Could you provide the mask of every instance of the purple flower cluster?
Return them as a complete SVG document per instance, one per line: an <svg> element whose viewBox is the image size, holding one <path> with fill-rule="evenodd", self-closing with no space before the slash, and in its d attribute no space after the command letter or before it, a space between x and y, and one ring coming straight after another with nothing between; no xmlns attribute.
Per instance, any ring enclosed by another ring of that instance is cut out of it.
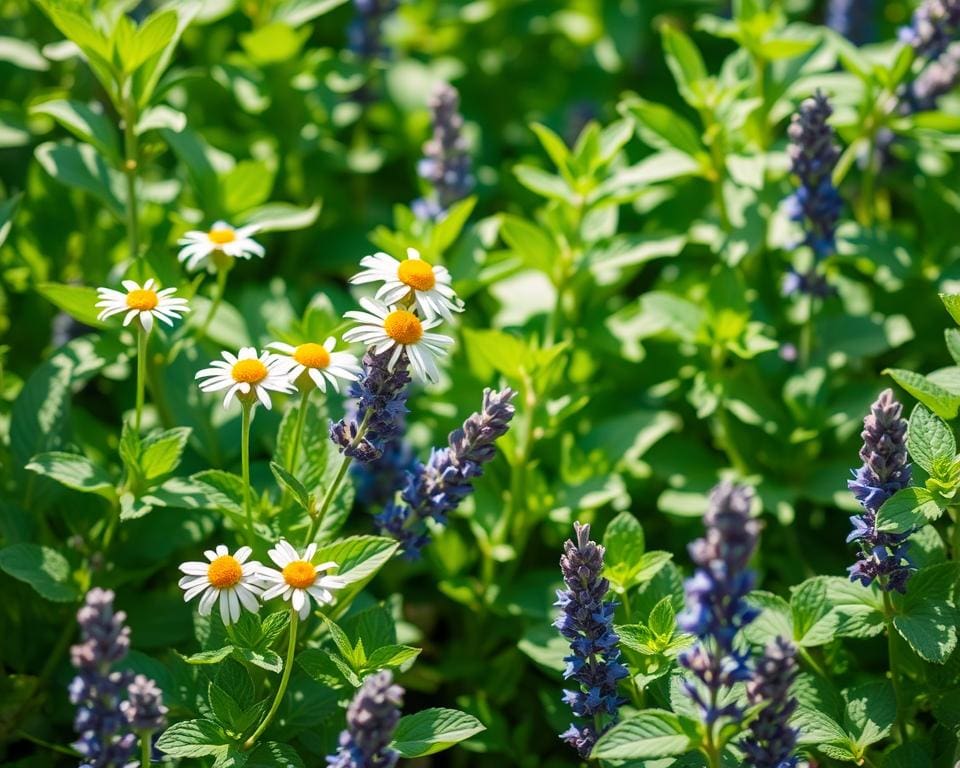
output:
<svg viewBox="0 0 960 768"><path fill-rule="evenodd" d="M799 179L800 185L787 201L787 209L792 220L802 223L804 230L804 242L812 251L814 258L809 274L801 274L792 270L784 285L784 292L806 292L821 296L826 284L818 278L817 269L819 262L836 251L835 234L843 202L832 180L832 174L840 154L833 129L827 122L832 110L827 97L818 90L812 97L803 101L798 112L794 114L788 132L790 143L788 150L791 161L791 170Z"/></svg>
<svg viewBox="0 0 960 768"><path fill-rule="evenodd" d="M408 473L416 472L420 465L414 455L410 444L399 435L386 441L383 445L381 456L367 463L352 463L350 470L358 502L368 508L380 507L392 501L397 491L404 483Z"/></svg>
<svg viewBox="0 0 960 768"><path fill-rule="evenodd" d="M905 115L936 109L939 98L953 90L960 81L960 44L953 44L923 69L914 80L905 86L900 93L897 109L900 114Z"/></svg>
<svg viewBox="0 0 960 768"><path fill-rule="evenodd" d="M78 672L69 686L70 702L77 706L74 727L80 738L73 745L83 757L81 768L132 768L140 764L134 757L137 747L136 731L151 731L163 726L166 710L162 703L162 693L153 681L141 675L134 678L129 671L114 669L115 665L126 657L130 647L130 630L125 625L125 613L113 611L114 592L95 588L87 593L84 606L78 611L77 620L81 630L82 642L71 647L71 662Z"/></svg>
<svg viewBox="0 0 960 768"><path fill-rule="evenodd" d="M850 518L853 528L847 542L859 542L861 550L859 560L849 568L851 581L861 581L865 587L878 580L882 589L904 592L912 569L907 553L907 533L890 533L877 531L877 512L887 499L910 484L911 474L906 445L907 421L902 418L902 405L895 399L891 390L887 389L881 393L864 419L863 442L859 455L863 463L859 469L853 471L854 478L848 482L848 486L863 508L863 512Z"/></svg>
<svg viewBox="0 0 960 768"><path fill-rule="evenodd" d="M390 747L394 731L401 716L400 711L403 701L404 689L393 683L393 675L388 669L370 675L365 679L348 707L346 717L346 729L341 732L337 754L327 757L327 763L334 768L393 768L400 755Z"/></svg>
<svg viewBox="0 0 960 768"><path fill-rule="evenodd" d="M563 611L553 624L570 643L572 654L564 659L568 665L563 677L579 683L578 689L564 691L563 701L571 707L574 716L588 722L581 724L571 724L568 730L560 734L560 738L574 748L582 758L587 758L599 737L616 721L619 707L625 701L617 692L618 682L628 676L628 671L620 661L619 638L613 630L613 618L617 602L605 601L610 582L601 576L604 563L604 548L590 540L590 526L574 523L576 541L566 540L560 564L567 589L558 591L555 605Z"/></svg>
<svg viewBox="0 0 960 768"><path fill-rule="evenodd" d="M788 724L798 704L797 699L790 694L790 688L799 671L795 656L796 651L792 644L779 637L766 647L764 654L757 662L753 678L747 684L747 697L750 705L763 705L755 719L751 721L748 734L739 744L746 757L745 764L754 768L795 768L799 762L795 753L798 730Z"/></svg>
<svg viewBox="0 0 960 768"><path fill-rule="evenodd" d="M960 0L925 0L914 12L910 25L900 29L899 36L902 41L912 46L918 55L930 59L934 59L941 55L960 30Z"/></svg>
<svg viewBox="0 0 960 768"><path fill-rule="evenodd" d="M368 349L362 360L362 372L358 380L350 385L349 395L357 400L344 419L330 425L330 436L341 452L362 462L371 462L381 457L388 442L403 433L406 413L407 386L411 380L406 355L402 353L391 371L388 364L393 351L377 354ZM362 437L359 430L365 422L366 427Z"/></svg>
<svg viewBox="0 0 960 768"><path fill-rule="evenodd" d="M349 48L358 56L366 59L385 58L389 53L389 48L383 43L381 31L383 22L387 16L396 10L399 5L399 0L353 0L356 14L347 31Z"/></svg>
<svg viewBox="0 0 960 768"><path fill-rule="evenodd" d="M471 161L466 140L463 134L463 118L459 112L459 93L453 86L443 83L438 85L428 102L432 115L433 135L423 148L424 156L418 164L418 175L432 187L432 195L415 201L411 207L418 218L425 220L437 220L456 202L470 194L475 182L471 170Z"/></svg>
<svg viewBox="0 0 960 768"><path fill-rule="evenodd" d="M828 0L825 22L827 26L858 45L868 42L873 38L874 31L873 16L876 10L874 0Z"/></svg>
<svg viewBox="0 0 960 768"><path fill-rule="evenodd" d="M695 680L684 681L685 689L701 711L704 722L709 727L722 717L737 719L744 713L736 703L718 704L720 694L738 682L750 680L751 672L748 664L749 652L735 648L734 639L739 630L754 620L760 612L746 604L745 598L754 586L755 576L747 565L758 543L760 523L751 516L752 491L746 487L724 482L713 488L704 520L706 536L691 543L689 552L698 569L685 583L686 607L677 617L679 628L696 636L696 645L679 655L679 663L691 672Z"/></svg>
<svg viewBox="0 0 960 768"><path fill-rule="evenodd" d="M460 428L450 433L447 447L433 450L426 465L418 463L410 474L401 495L401 502L390 502L382 513L376 516L376 524L382 532L400 541L406 556L414 560L428 540L426 524L428 518L444 525L449 513L456 509L464 498L471 493L473 480L482 475L484 466L496 456L495 441L506 433L516 410L511 402L516 393L508 387L501 391L484 390L481 410L470 415Z"/></svg>

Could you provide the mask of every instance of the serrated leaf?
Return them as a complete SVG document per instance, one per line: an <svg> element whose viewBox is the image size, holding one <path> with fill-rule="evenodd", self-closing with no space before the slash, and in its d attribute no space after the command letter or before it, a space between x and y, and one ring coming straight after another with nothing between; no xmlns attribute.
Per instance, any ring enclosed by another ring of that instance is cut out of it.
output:
<svg viewBox="0 0 960 768"><path fill-rule="evenodd" d="M95 110L83 102L64 99L47 100L31 107L31 114L44 114L50 116L81 140L93 145L98 151L118 164L120 155L119 146L119 136L113 122L100 111Z"/></svg>
<svg viewBox="0 0 960 768"><path fill-rule="evenodd" d="M884 532L908 532L938 519L943 512L934 499L932 493L924 488L916 487L909 487L899 491L884 502L877 514L876 524L877 530Z"/></svg>
<svg viewBox="0 0 960 768"><path fill-rule="evenodd" d="M304 763L292 746L275 742L261 742L250 752L246 768L304 768Z"/></svg>
<svg viewBox="0 0 960 768"><path fill-rule="evenodd" d="M952 429L942 420L922 406L918 404L911 413L907 437L907 446L911 458L929 474L933 473L934 462L938 459L953 459L956 454L956 442Z"/></svg>
<svg viewBox="0 0 960 768"><path fill-rule="evenodd" d="M311 512L311 505L310 494L300 481L275 461L270 463L270 468L279 485L281 485L286 491L290 493L304 511Z"/></svg>
<svg viewBox="0 0 960 768"><path fill-rule="evenodd" d="M208 650L203 651L184 657L188 663L201 665L210 664L216 664L222 661L231 655L234 649L232 645L228 645L218 649Z"/></svg>
<svg viewBox="0 0 960 768"><path fill-rule="evenodd" d="M939 565L929 566L913 575L908 582L907 593L904 597L894 599L897 611L892 621L898 632L917 654L929 662L943 664L957 646L958 613L953 600L958 576L958 564L953 561Z"/></svg>
<svg viewBox="0 0 960 768"><path fill-rule="evenodd" d="M841 577L818 576L805 581L793 589L790 603L795 642L805 647L810 647L827 643L839 636L869 637L883 631L884 623L882 602L876 589L869 589Z"/></svg>
<svg viewBox="0 0 960 768"><path fill-rule="evenodd" d="M27 583L45 599L56 602L72 602L79 599L78 591L71 579L71 570L68 561L58 552L50 548L31 543L24 542L10 545L0 550L0 569L17 580Z"/></svg>
<svg viewBox="0 0 960 768"><path fill-rule="evenodd" d="M352 536L333 543L322 545L318 550L315 557L317 562L332 561L338 564L336 575L344 580L347 586L334 593L337 599L332 615L336 616L344 612L354 598L373 577L379 569L389 561L399 546L398 542L389 538L374 536Z"/></svg>
<svg viewBox="0 0 960 768"><path fill-rule="evenodd" d="M891 684L885 680L861 685L843 692L846 700L845 717L848 732L861 750L881 740L891 733L897 710L895 695Z"/></svg>
<svg viewBox="0 0 960 768"><path fill-rule="evenodd" d="M403 645L388 645L376 649L367 657L364 667L371 670L376 670L388 668L396 669L414 660L421 653L421 649L415 647Z"/></svg>
<svg viewBox="0 0 960 768"><path fill-rule="evenodd" d="M457 710L442 708L432 708L401 718L394 733L394 740L392 747L404 758L422 757L440 752L485 730L485 726L473 716Z"/></svg>
<svg viewBox="0 0 960 768"><path fill-rule="evenodd" d="M676 614L673 607L671 598L668 595L659 601L650 612L648 623L648 629L660 638L671 638L676 628Z"/></svg>
<svg viewBox="0 0 960 768"><path fill-rule="evenodd" d="M274 673L278 673L282 671L283 665L283 660L276 652L267 649L257 650L249 648L234 648L234 653L242 659L258 667Z"/></svg>
<svg viewBox="0 0 960 768"><path fill-rule="evenodd" d="M943 419L951 419L955 418L960 407L960 394L955 393L932 381L929 377L904 369L890 369L885 371L902 387Z"/></svg>
<svg viewBox="0 0 960 768"><path fill-rule="evenodd" d="M37 455L25 466L28 470L50 478L67 487L83 493L94 493L109 499L115 497L115 488L112 480L106 472L82 455L55 451Z"/></svg>
<svg viewBox="0 0 960 768"><path fill-rule="evenodd" d="M645 539L642 526L631 513L625 511L620 513L608 524L603 537L603 545L606 551L604 558L604 575L616 586L622 589L629 585L640 566L640 560L645 548Z"/></svg>
<svg viewBox="0 0 960 768"><path fill-rule="evenodd" d="M157 740L156 747L161 751L173 757L184 758L217 755L226 751L231 741L216 722L204 719L195 719L172 724Z"/></svg>
<svg viewBox="0 0 960 768"><path fill-rule="evenodd" d="M174 471L179 465L182 453L191 433L191 427L178 427L168 430L151 434L141 442L141 452L139 461L140 469L145 480L150 481L155 480Z"/></svg>
<svg viewBox="0 0 960 768"><path fill-rule="evenodd" d="M665 710L648 709L615 725L598 740L591 755L594 759L621 760L648 759L680 755L695 747L697 728L696 723L689 719Z"/></svg>

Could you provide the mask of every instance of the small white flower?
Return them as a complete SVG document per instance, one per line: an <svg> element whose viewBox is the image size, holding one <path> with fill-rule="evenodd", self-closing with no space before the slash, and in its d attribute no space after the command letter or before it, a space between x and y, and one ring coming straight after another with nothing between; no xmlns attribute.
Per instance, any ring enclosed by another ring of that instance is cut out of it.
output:
<svg viewBox="0 0 960 768"><path fill-rule="evenodd" d="M222 257L250 259L253 254L263 259L266 249L250 237L259 229L259 225L249 225L236 229L225 222L217 221L209 231L187 231L177 244L183 246L178 255L178 261L186 263L187 271L193 271L204 265L211 272L224 265L227 260Z"/></svg>
<svg viewBox="0 0 960 768"><path fill-rule="evenodd" d="M210 367L199 371L195 378L201 381L200 388L204 393L228 389L223 403L224 407L228 407L235 394L247 395L252 392L267 409L271 409L271 401L268 391L289 393L296 391L289 377L290 360L265 351L258 357L256 349L252 347L243 347L236 356L226 351L222 352L223 359L211 362Z"/></svg>
<svg viewBox="0 0 960 768"><path fill-rule="evenodd" d="M286 541L281 539L276 546L268 552L271 559L281 570L260 566L259 575L264 584L270 584L263 593L262 597L264 601L282 596L283 600L289 600L301 619L306 619L310 612L310 596L321 606L334 603L333 590L345 587L347 582L338 576L326 575L326 571L337 566L336 562L326 562L316 565L311 562L316 553L317 544L309 544L302 556Z"/></svg>
<svg viewBox="0 0 960 768"><path fill-rule="evenodd" d="M150 278L141 286L133 280L123 280L122 284L127 293L104 287L97 288L99 300L95 306L101 310L96 319L103 320L126 311L122 326L128 326L136 316L145 331L150 332L155 318L172 327L173 321L181 319L181 314L190 311L186 299L172 297L177 289L172 287L157 291L154 279Z"/></svg>
<svg viewBox="0 0 960 768"><path fill-rule="evenodd" d="M426 381L436 381L439 377L435 358L445 353L444 347L453 344L453 339L448 336L427 332L441 323L440 319L422 320L409 310L383 304L374 300L362 298L359 303L367 312L351 311L345 312L345 317L358 321L359 325L343 334L344 341L364 343L377 354L381 354L393 347L394 351L388 363L388 369L392 371L402 352L406 351L413 373L420 379Z"/></svg>
<svg viewBox="0 0 960 768"><path fill-rule="evenodd" d="M415 304L428 320L440 316L447 320L452 319L451 311L463 311L463 306L451 286L451 276L445 267L431 265L423 260L415 248L407 248L407 260L400 261L385 253L381 252L362 258L360 265L367 268L351 278L350 283L359 284L382 281L383 285L377 290L376 298L388 305L396 304L411 295Z"/></svg>
<svg viewBox="0 0 960 768"><path fill-rule="evenodd" d="M271 349L289 356L293 365L289 371L289 378L295 382L305 373L322 392L326 393L326 384L328 380L334 391L339 392L339 379L350 381L356 380L361 369L354 354L347 352L335 352L336 340L329 336L322 345L310 342L294 346L280 342L274 342L267 345Z"/></svg>
<svg viewBox="0 0 960 768"><path fill-rule="evenodd" d="M259 599L262 589L258 583L258 575L262 565L256 561L246 562L252 552L249 546L240 547L232 556L225 545L220 545L214 550L207 550L204 554L208 562L196 561L182 563L178 569L186 575L179 580L178 585L184 592L184 602L189 601L202 593L198 609L201 616L209 615L219 597L220 615L225 625L235 623L241 616L241 606L252 613L258 613Z"/></svg>

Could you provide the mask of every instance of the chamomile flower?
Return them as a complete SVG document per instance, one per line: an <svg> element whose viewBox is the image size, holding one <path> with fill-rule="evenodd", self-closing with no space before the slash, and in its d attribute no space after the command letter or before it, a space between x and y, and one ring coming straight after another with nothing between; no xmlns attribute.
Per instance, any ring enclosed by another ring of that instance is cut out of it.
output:
<svg viewBox="0 0 960 768"><path fill-rule="evenodd" d="M302 556L286 541L281 539L276 546L268 552L271 559L281 570L260 566L259 577L266 586L262 596L264 601L279 597L289 601L302 620L309 616L311 596L319 606L334 603L333 590L345 587L347 582L339 577L325 574L329 570L337 567L337 563L329 561L315 566L312 562L318 547L314 542L308 546Z"/></svg>
<svg viewBox="0 0 960 768"><path fill-rule="evenodd" d="M104 287L98 287L97 294L100 299L95 306L101 310L96 319L103 320L118 314L126 313L123 322L123 327L128 325L137 317L143 329L148 332L152 329L155 318L172 327L174 320L180 320L182 313L190 311L186 299L172 297L177 288L169 288L158 290L154 279L150 278L141 286L133 280L124 280L121 285L126 289L126 293Z"/></svg>
<svg viewBox="0 0 960 768"><path fill-rule="evenodd" d="M407 259L400 261L385 253L381 252L362 258L360 265L367 268L351 278L350 283L359 284L382 281L383 285L377 291L376 298L388 305L396 304L408 297L412 297L412 302L428 320L440 316L447 320L452 319L452 311L462 311L463 307L450 285L451 277L447 269L441 266L432 266L422 259L417 249L407 248Z"/></svg>
<svg viewBox="0 0 960 768"><path fill-rule="evenodd" d="M199 612L202 617L211 613L215 603L219 602L220 615L225 625L235 623L241 616L241 607L255 614L259 609L259 597L262 590L258 582L258 575L262 566L258 561L246 562L253 550L248 546L241 547L232 556L225 545L218 545L215 550L204 551L207 562L195 561L182 563L178 569L185 574L178 582L179 587L184 590L184 601L187 602L200 594Z"/></svg>
<svg viewBox="0 0 960 768"><path fill-rule="evenodd" d="M391 371L402 353L406 351L413 373L422 381L436 381L439 377L435 358L444 354L444 347L453 344L453 339L444 335L427 332L441 323L439 318L421 319L413 311L395 306L387 306L375 300L364 298L359 302L366 311L347 311L345 317L358 321L359 325L343 334L344 341L363 343L377 355L394 349L387 366Z"/></svg>
<svg viewBox="0 0 960 768"><path fill-rule="evenodd" d="M271 409L270 391L289 393L294 392L295 388L289 378L290 360L265 351L258 356L255 347L243 347L237 356L225 351L222 354L223 360L215 360L206 368L198 372L195 378L201 380L200 389L204 392L227 390L223 405L227 407L235 395L246 396L253 394L267 409Z"/></svg>
<svg viewBox="0 0 960 768"><path fill-rule="evenodd" d="M293 365L289 371L290 381L304 383L302 376L306 375L325 394L327 381L339 393L339 380L355 381L361 369L355 356L348 352L335 352L336 341L333 337L329 337L321 344L309 342L295 346L280 342L273 342L267 347L289 357Z"/></svg>
<svg viewBox="0 0 960 768"><path fill-rule="evenodd" d="M241 258L248 259L255 255L263 259L266 249L250 237L259 229L258 224L235 228L223 221L218 221L207 231L187 231L177 244L183 246L178 255L178 259L181 263L186 262L187 271L193 271L204 265L210 273L225 265L230 258Z"/></svg>

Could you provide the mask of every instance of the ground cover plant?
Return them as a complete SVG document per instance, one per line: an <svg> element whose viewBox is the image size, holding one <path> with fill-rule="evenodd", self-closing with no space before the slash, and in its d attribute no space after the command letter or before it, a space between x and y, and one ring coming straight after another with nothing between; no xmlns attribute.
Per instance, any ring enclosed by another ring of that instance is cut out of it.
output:
<svg viewBox="0 0 960 768"><path fill-rule="evenodd" d="M954 2L541 0L306 0L171 2L0 1L0 762L13 767L517 766L954 768L960 761L958 614L960 349L959 168L960 4Z"/></svg>

